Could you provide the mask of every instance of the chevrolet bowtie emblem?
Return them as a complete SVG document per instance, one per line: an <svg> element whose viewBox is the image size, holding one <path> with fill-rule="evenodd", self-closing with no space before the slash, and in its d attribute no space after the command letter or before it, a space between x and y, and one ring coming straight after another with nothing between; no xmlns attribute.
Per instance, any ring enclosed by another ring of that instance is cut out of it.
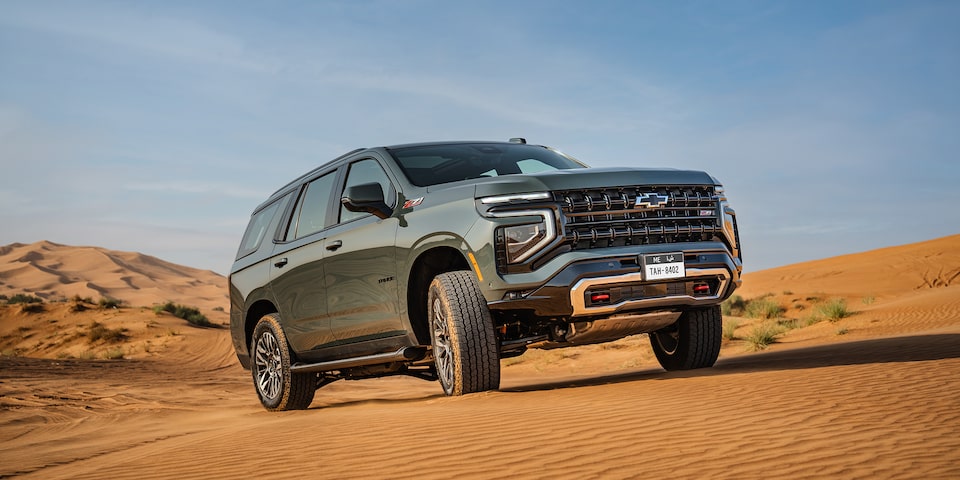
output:
<svg viewBox="0 0 960 480"><path fill-rule="evenodd" d="M644 193L636 197L635 206L641 208L654 209L664 207L667 203L670 197L653 193Z"/></svg>

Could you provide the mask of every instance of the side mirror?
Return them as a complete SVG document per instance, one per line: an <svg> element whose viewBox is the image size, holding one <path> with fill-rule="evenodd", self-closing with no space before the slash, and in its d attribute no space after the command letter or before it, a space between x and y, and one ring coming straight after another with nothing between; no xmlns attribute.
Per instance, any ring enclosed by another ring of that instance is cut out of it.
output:
<svg viewBox="0 0 960 480"><path fill-rule="evenodd" d="M391 208L385 203L381 185L377 183L367 183L347 187L341 199L342 205L348 210L352 212L363 212L370 213L381 219L385 219L391 216L393 212Z"/></svg>

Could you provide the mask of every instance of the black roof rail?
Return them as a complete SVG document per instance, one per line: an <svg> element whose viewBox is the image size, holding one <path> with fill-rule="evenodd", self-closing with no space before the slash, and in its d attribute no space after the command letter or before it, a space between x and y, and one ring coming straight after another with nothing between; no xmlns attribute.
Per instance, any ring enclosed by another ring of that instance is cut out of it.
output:
<svg viewBox="0 0 960 480"><path fill-rule="evenodd" d="M276 195L290 186L301 181L304 178L310 175L319 169L361 151L366 150L366 148L357 148L339 156L321 165L298 177L287 184L281 187L271 194L269 198L272 198Z"/></svg>

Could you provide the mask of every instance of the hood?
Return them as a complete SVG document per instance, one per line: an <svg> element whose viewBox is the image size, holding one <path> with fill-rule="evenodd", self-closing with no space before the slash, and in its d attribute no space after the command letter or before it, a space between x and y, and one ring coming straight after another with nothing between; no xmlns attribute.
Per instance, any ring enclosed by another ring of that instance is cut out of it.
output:
<svg viewBox="0 0 960 480"><path fill-rule="evenodd" d="M700 171L665 169L621 168L589 168L583 169L560 170L522 175L514 175L477 179L475 184L477 197L519 193L577 189L584 189L640 185L713 185L717 182L707 173Z"/></svg>

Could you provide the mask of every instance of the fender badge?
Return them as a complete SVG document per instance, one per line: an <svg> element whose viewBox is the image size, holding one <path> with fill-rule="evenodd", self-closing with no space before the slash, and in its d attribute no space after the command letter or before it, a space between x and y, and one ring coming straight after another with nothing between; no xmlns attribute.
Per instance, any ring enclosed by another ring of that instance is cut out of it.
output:
<svg viewBox="0 0 960 480"><path fill-rule="evenodd" d="M402 209L411 209L421 204L424 198L423 197L419 197L419 198L408 200L403 204Z"/></svg>

